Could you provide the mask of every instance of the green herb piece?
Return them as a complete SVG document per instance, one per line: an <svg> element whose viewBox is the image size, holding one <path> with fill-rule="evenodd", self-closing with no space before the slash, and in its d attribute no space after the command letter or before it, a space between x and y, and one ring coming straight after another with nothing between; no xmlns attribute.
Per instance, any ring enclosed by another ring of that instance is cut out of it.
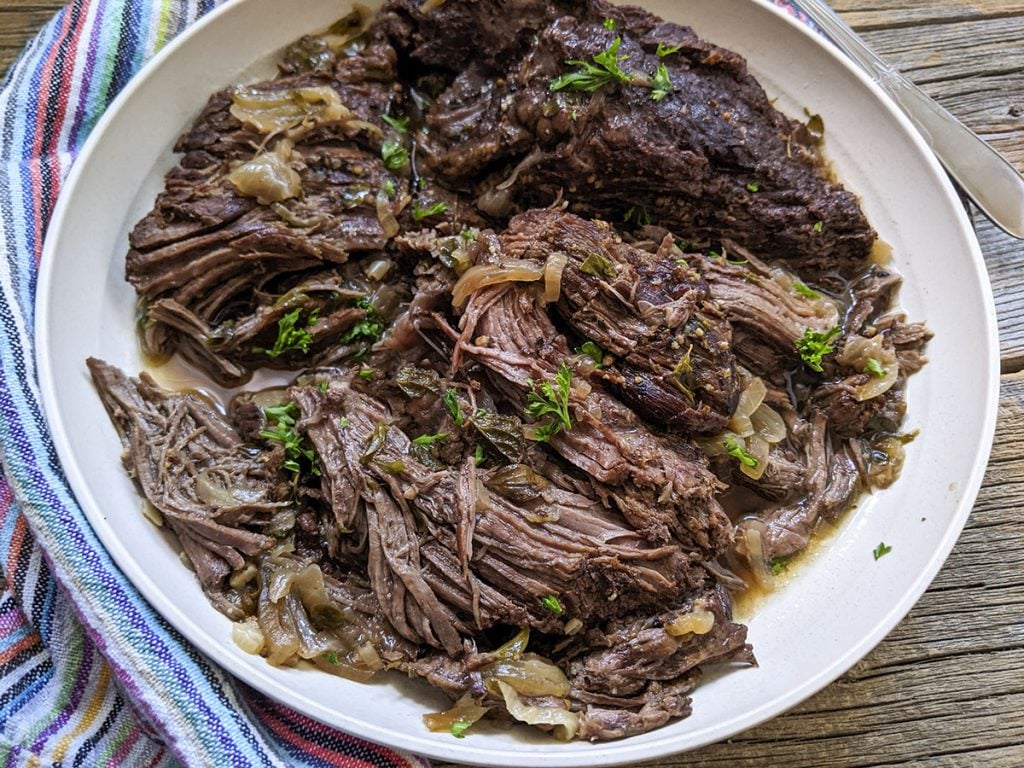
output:
<svg viewBox="0 0 1024 768"><path fill-rule="evenodd" d="M476 467L480 467L485 463L486 459L486 455L483 446L480 444L476 444L474 451L474 463Z"/></svg>
<svg viewBox="0 0 1024 768"><path fill-rule="evenodd" d="M476 238L476 234L472 230L467 228L462 230L459 235L464 241L468 242L472 242Z"/></svg>
<svg viewBox="0 0 1024 768"><path fill-rule="evenodd" d="M630 83L634 81L634 77L621 70L620 63L628 59L628 56L620 56L618 52L621 44L621 37L616 37L611 46L606 50L593 56L592 62L573 60L566 61L566 64L578 67L576 71L565 74L553 80L549 87L552 92L566 89L593 92L608 84L617 83Z"/></svg>
<svg viewBox="0 0 1024 768"><path fill-rule="evenodd" d="M465 418L455 389L448 389L442 397L443 402L451 414L456 426L461 428L465 422Z"/></svg>
<svg viewBox="0 0 1024 768"><path fill-rule="evenodd" d="M313 309L309 316L305 328L297 327L301 313L301 308L297 308L278 319L278 336L272 348L262 350L268 357L275 358L287 352L297 350L308 354L314 336L307 329L316 322L318 315L318 309Z"/></svg>
<svg viewBox="0 0 1024 768"><path fill-rule="evenodd" d="M308 464L310 473L319 476L320 472L316 464L316 455L310 444L293 428L299 415L298 405L293 401L277 406L270 406L263 409L267 424L267 428L260 431L260 437L266 440L281 443L284 449L285 459L282 466L296 475L303 473L303 459Z"/></svg>
<svg viewBox="0 0 1024 768"><path fill-rule="evenodd" d="M824 356L833 352L834 348L829 342L841 335L842 331L841 327L837 325L826 333L816 332L809 328L805 330L803 337L794 341L796 350L807 367L815 372L822 372L822 360Z"/></svg>
<svg viewBox="0 0 1024 768"><path fill-rule="evenodd" d="M677 52L682 48L682 44L678 44L670 46L666 45L663 43L659 43L656 52L657 57L663 58Z"/></svg>
<svg viewBox="0 0 1024 768"><path fill-rule="evenodd" d="M379 422L368 437L364 449L363 453L360 457L360 463L366 464L385 446L390 425L386 422Z"/></svg>
<svg viewBox="0 0 1024 768"><path fill-rule="evenodd" d="M383 184L383 188L388 198L394 198L396 191L396 187L394 181L388 178Z"/></svg>
<svg viewBox="0 0 1024 768"><path fill-rule="evenodd" d="M723 257L719 252L711 250L707 253L707 257L711 259L719 259Z"/></svg>
<svg viewBox="0 0 1024 768"><path fill-rule="evenodd" d="M773 575L778 576L788 568L788 558L782 557L772 558L770 562L770 568Z"/></svg>
<svg viewBox="0 0 1024 768"><path fill-rule="evenodd" d="M582 354L592 359L595 364L595 368L599 370L603 368L604 351L594 341L587 341L577 350L577 354Z"/></svg>
<svg viewBox="0 0 1024 768"><path fill-rule="evenodd" d="M616 27L616 21L612 18L604 18L602 25L605 29L610 30L614 30Z"/></svg>
<svg viewBox="0 0 1024 768"><path fill-rule="evenodd" d="M329 386L329 381L325 379L318 382L318 389L320 393L325 394L328 392Z"/></svg>
<svg viewBox="0 0 1024 768"><path fill-rule="evenodd" d="M331 650L322 654L322 658L329 663L333 665L339 665L339 660L338 655L336 651Z"/></svg>
<svg viewBox="0 0 1024 768"><path fill-rule="evenodd" d="M748 264L750 262L746 259L727 259L727 263L736 266L740 266Z"/></svg>
<svg viewBox="0 0 1024 768"><path fill-rule="evenodd" d="M869 357L866 363L865 371L879 378L884 378L887 374L887 370L883 368L881 364L877 359Z"/></svg>
<svg viewBox="0 0 1024 768"><path fill-rule="evenodd" d="M825 132L825 125L821 116L817 114L812 114L805 108L805 114L809 117L806 125L808 133L815 144L819 144L824 140Z"/></svg>
<svg viewBox="0 0 1024 768"><path fill-rule="evenodd" d="M531 390L527 396L526 412L537 420L548 417L544 423L536 427L536 440L546 442L561 429L570 430L572 425L569 409L569 400L572 378L572 370L563 362L555 378L555 384L545 380L539 384L539 391Z"/></svg>
<svg viewBox="0 0 1024 768"><path fill-rule="evenodd" d="M418 398L441 394L441 383L439 375L434 370L411 366L405 366L396 373L396 384L408 398Z"/></svg>
<svg viewBox="0 0 1024 768"><path fill-rule="evenodd" d="M373 378L375 372L372 367L365 367L367 368L362 368L358 371L358 375L362 378L366 380Z"/></svg>
<svg viewBox="0 0 1024 768"><path fill-rule="evenodd" d="M412 213L414 220L418 222L422 220L444 212L448 210L448 204L445 202L438 202L426 208L422 208L415 204L412 206Z"/></svg>
<svg viewBox="0 0 1024 768"><path fill-rule="evenodd" d="M404 168L409 163L409 152L400 142L389 140L383 143L381 153L384 164L387 169L394 171Z"/></svg>
<svg viewBox="0 0 1024 768"><path fill-rule="evenodd" d="M451 734L457 738L465 738L466 731L472 726L471 722L460 720L455 720L451 726Z"/></svg>
<svg viewBox="0 0 1024 768"><path fill-rule="evenodd" d="M603 255L596 253L590 253L583 262L580 267L580 271L596 277L602 277L608 279L614 279L617 275L617 271L612 261Z"/></svg>
<svg viewBox="0 0 1024 768"><path fill-rule="evenodd" d="M819 299L820 295L815 291L801 282L794 282L793 286L793 290L799 294L813 300Z"/></svg>
<svg viewBox="0 0 1024 768"><path fill-rule="evenodd" d="M824 226L824 222L819 220L815 223L813 227L813 231L817 233L821 233Z"/></svg>
<svg viewBox="0 0 1024 768"><path fill-rule="evenodd" d="M656 72L652 80L651 100L658 102L674 90L666 65L662 62L658 67Z"/></svg>
<svg viewBox="0 0 1024 768"><path fill-rule="evenodd" d="M338 419L339 426L343 429L350 427L350 420L346 417L343 416Z"/></svg>
<svg viewBox="0 0 1024 768"><path fill-rule="evenodd" d="M360 297L355 303L355 307L363 310L365 314L364 319L357 322L352 326L340 337L339 342L344 345L354 344L359 341L371 344L379 340L385 329L385 325L368 297Z"/></svg>
<svg viewBox="0 0 1024 768"><path fill-rule="evenodd" d="M395 118L389 115L383 115L382 120L400 133L407 133L409 128L410 118L407 116Z"/></svg>
<svg viewBox="0 0 1024 768"><path fill-rule="evenodd" d="M746 189L752 193L757 193L760 188L759 184L756 182L751 182L746 185Z"/></svg>
<svg viewBox="0 0 1024 768"><path fill-rule="evenodd" d="M744 465L754 469L758 466L758 460L739 445L734 436L730 435L726 439L723 444L728 454Z"/></svg>
<svg viewBox="0 0 1024 768"><path fill-rule="evenodd" d="M405 462L400 459L389 461L377 461L376 463L379 468L388 474L393 475L398 475L403 473L406 468Z"/></svg>
<svg viewBox="0 0 1024 768"><path fill-rule="evenodd" d="M881 543L873 550L873 556L875 561L888 554L892 551L892 547L887 545L883 542L879 542Z"/></svg>
<svg viewBox="0 0 1024 768"><path fill-rule="evenodd" d="M439 442L443 442L447 437L447 433L438 433L436 434L427 434L416 437L412 441L414 444L426 447L430 447Z"/></svg>
<svg viewBox="0 0 1024 768"><path fill-rule="evenodd" d="M564 613L564 607L556 595L546 595L540 600L543 607L555 614L560 615Z"/></svg>
<svg viewBox="0 0 1024 768"><path fill-rule="evenodd" d="M673 262L677 265L684 266L688 266L688 261L684 258L678 258L673 260Z"/></svg>
<svg viewBox="0 0 1024 768"><path fill-rule="evenodd" d="M650 215L644 206L632 206L624 215L624 221L627 223L634 223L639 226L645 226L650 224L652 220Z"/></svg>
<svg viewBox="0 0 1024 768"><path fill-rule="evenodd" d="M477 430L498 453L505 458L507 463L518 463L526 449L526 442L523 435L522 422L516 418L499 414L480 408L472 416L473 425Z"/></svg>

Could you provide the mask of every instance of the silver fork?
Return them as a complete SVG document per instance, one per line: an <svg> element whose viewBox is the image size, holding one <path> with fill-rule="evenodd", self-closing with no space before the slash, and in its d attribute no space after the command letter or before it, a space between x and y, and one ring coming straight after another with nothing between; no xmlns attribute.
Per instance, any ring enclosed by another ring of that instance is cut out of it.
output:
<svg viewBox="0 0 1024 768"><path fill-rule="evenodd" d="M817 25L894 100L920 132L946 170L964 192L993 223L1015 238L1024 239L1024 177L998 152L878 55L822 0L799 0L800 5Z"/></svg>

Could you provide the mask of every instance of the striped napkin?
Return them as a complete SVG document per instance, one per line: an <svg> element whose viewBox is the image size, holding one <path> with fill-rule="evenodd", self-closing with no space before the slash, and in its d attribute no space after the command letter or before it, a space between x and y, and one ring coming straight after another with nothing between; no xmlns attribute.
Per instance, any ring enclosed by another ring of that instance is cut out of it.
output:
<svg viewBox="0 0 1024 768"><path fill-rule="evenodd" d="M145 62L180 31L219 3L212 0L74 0L29 44L0 87L0 303L0 609L0 763L4 766L269 766L376 766L384 768L428 765L424 760L348 737L265 698L214 667L148 606L110 559L92 531L64 479L42 414L35 367L33 331L34 293L44 234L64 177L91 129L110 102ZM803 14L789 3L772 0L804 20Z"/></svg>

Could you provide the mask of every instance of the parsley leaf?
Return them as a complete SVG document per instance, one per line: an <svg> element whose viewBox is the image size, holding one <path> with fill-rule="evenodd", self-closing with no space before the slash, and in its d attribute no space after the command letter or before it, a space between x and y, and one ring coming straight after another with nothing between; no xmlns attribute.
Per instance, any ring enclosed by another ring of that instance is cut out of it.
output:
<svg viewBox="0 0 1024 768"><path fill-rule="evenodd" d="M682 44L678 44L670 46L663 43L659 43L656 52L657 57L663 58L677 52L682 48Z"/></svg>
<svg viewBox="0 0 1024 768"><path fill-rule="evenodd" d="M462 427L465 422L465 417L462 411L455 389L448 389L443 396L442 400L444 404L450 412L457 427Z"/></svg>
<svg viewBox="0 0 1024 768"><path fill-rule="evenodd" d="M614 30L616 27L616 21L612 18L604 18L602 25L605 29L610 30Z"/></svg>
<svg viewBox="0 0 1024 768"><path fill-rule="evenodd" d="M404 134L408 132L410 120L409 116L400 117L396 118L389 115L382 115L382 120L397 131Z"/></svg>
<svg viewBox="0 0 1024 768"><path fill-rule="evenodd" d="M315 323L318 317L318 310L314 309L309 316L305 328L296 327L300 318L301 308L297 308L278 319L278 336L272 348L262 350L268 357L275 358L289 351L298 350L304 353L308 353L313 340L312 334L306 329Z"/></svg>
<svg viewBox="0 0 1024 768"><path fill-rule="evenodd" d="M284 446L285 459L283 467L298 476L303 471L302 460L305 459L308 463L312 474L319 476L320 472L316 464L316 455L310 444L293 428L299 415L298 406L293 400L285 404L265 407L263 411L267 422L267 428L260 431L260 437L266 440L280 443Z"/></svg>
<svg viewBox="0 0 1024 768"><path fill-rule="evenodd" d="M819 220L814 224L813 229L814 232L818 233L822 232L824 226L824 222Z"/></svg>
<svg viewBox="0 0 1024 768"><path fill-rule="evenodd" d="M383 188L389 199L395 197L396 187L394 181L391 179L386 179L383 185Z"/></svg>
<svg viewBox="0 0 1024 768"><path fill-rule="evenodd" d="M824 356L833 352L834 348L829 342L841 335L842 331L841 327L837 325L825 333L817 332L807 328L802 338L795 340L795 347L801 358L808 368L817 372L822 372L822 360Z"/></svg>
<svg viewBox="0 0 1024 768"><path fill-rule="evenodd" d="M412 206L412 215L414 220L418 222L435 215L445 212L448 208L448 204L444 202L438 202L427 208L422 208L415 204Z"/></svg>
<svg viewBox="0 0 1024 768"><path fill-rule="evenodd" d="M339 660L337 652L332 650L322 654L322 658L329 663L333 665L339 665Z"/></svg>
<svg viewBox="0 0 1024 768"><path fill-rule="evenodd" d="M486 459L486 455L483 446L480 444L476 444L474 451L474 463L476 467L480 467L485 463Z"/></svg>
<svg viewBox="0 0 1024 768"><path fill-rule="evenodd" d="M425 434L417 437L412 440L413 443L420 446L429 447L433 446L436 442L443 442L447 437L447 433L440 433L436 434Z"/></svg>
<svg viewBox="0 0 1024 768"><path fill-rule="evenodd" d="M881 543L873 550L873 556L875 561L888 554L892 551L892 547L887 545L883 542L879 542Z"/></svg>
<svg viewBox="0 0 1024 768"><path fill-rule="evenodd" d="M778 576L783 572L787 570L788 564L788 558L784 557L779 557L771 559L770 563L770 568L773 575Z"/></svg>
<svg viewBox="0 0 1024 768"><path fill-rule="evenodd" d="M345 345L352 344L358 341L365 341L370 344L379 340L385 329L385 324L376 311L368 297L361 297L355 303L355 307L364 310L365 314L364 319L357 322L346 331L339 339L339 343Z"/></svg>
<svg viewBox="0 0 1024 768"><path fill-rule="evenodd" d="M579 268L583 273L598 277L602 277L608 279L614 279L617 275L617 271L611 260L600 254L593 252L588 255Z"/></svg>
<svg viewBox="0 0 1024 768"><path fill-rule="evenodd" d="M577 354L585 355L593 360L595 364L595 368L599 370L603 367L604 352L599 345L592 341L586 341L581 347L577 349Z"/></svg>
<svg viewBox="0 0 1024 768"><path fill-rule="evenodd" d="M884 378L887 374L887 370L882 367L880 362L877 359L868 357L865 367L865 371L879 378Z"/></svg>
<svg viewBox="0 0 1024 768"><path fill-rule="evenodd" d="M556 595L546 595L541 600L543 607L555 614L560 615L564 612L564 607Z"/></svg>
<svg viewBox="0 0 1024 768"><path fill-rule="evenodd" d="M652 89L650 97L652 100L658 102L674 90L666 65L661 62L652 80Z"/></svg>
<svg viewBox="0 0 1024 768"><path fill-rule="evenodd" d="M388 140L383 143L381 153L384 164L387 169L394 171L400 170L408 164L409 160L409 152L400 142Z"/></svg>
<svg viewBox="0 0 1024 768"><path fill-rule="evenodd" d="M760 188L759 184L756 182L751 182L746 185L746 188L749 192L754 193L758 192Z"/></svg>
<svg viewBox="0 0 1024 768"><path fill-rule="evenodd" d="M573 427L569 411L569 400L572 378L572 370L563 362L556 376L554 385L548 381L540 382L539 391L533 390L528 393L527 400L526 413L537 419L549 417L545 422L537 426L535 439L540 442L545 442L562 429L568 430Z"/></svg>
<svg viewBox="0 0 1024 768"><path fill-rule="evenodd" d="M592 62L573 60L566 61L566 64L578 67L576 71L565 74L551 81L549 88L552 92L566 89L593 92L608 84L619 82L624 83L632 83L635 78L622 70L620 66L621 62L627 60L629 56L620 56L618 52L621 44L621 37L617 37L608 49L593 56Z"/></svg>
<svg viewBox="0 0 1024 768"><path fill-rule="evenodd" d="M820 295L815 291L801 282L794 282L793 286L793 290L797 293L810 299L816 300L820 298Z"/></svg>
<svg viewBox="0 0 1024 768"><path fill-rule="evenodd" d="M729 435L723 443L727 453L738 460L742 464L751 468L756 468L759 463L757 459L741 447L737 442L735 436Z"/></svg>
<svg viewBox="0 0 1024 768"><path fill-rule="evenodd" d="M472 725L473 723L462 720L455 720L451 726L451 734L457 738L465 738L465 733Z"/></svg>
<svg viewBox="0 0 1024 768"><path fill-rule="evenodd" d="M627 210L624 216L624 221L628 223L634 223L640 226L649 225L652 220L650 215L644 206L633 206Z"/></svg>

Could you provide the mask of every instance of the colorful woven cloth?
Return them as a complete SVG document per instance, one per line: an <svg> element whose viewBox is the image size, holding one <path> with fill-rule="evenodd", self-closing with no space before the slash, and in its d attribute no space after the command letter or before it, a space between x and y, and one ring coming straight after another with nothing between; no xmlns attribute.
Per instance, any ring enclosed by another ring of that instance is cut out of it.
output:
<svg viewBox="0 0 1024 768"><path fill-rule="evenodd" d="M6 76L0 95L0 237L4 255L0 268L0 442L3 461L0 496L0 764L6 766L251 766L425 766L424 761L338 733L272 702L226 676L189 645L149 607L108 558L66 485L42 414L34 360L33 326L34 294L43 238L61 183L87 135L109 103L141 66L171 38L218 3L207 0L75 0L41 32Z"/></svg>

